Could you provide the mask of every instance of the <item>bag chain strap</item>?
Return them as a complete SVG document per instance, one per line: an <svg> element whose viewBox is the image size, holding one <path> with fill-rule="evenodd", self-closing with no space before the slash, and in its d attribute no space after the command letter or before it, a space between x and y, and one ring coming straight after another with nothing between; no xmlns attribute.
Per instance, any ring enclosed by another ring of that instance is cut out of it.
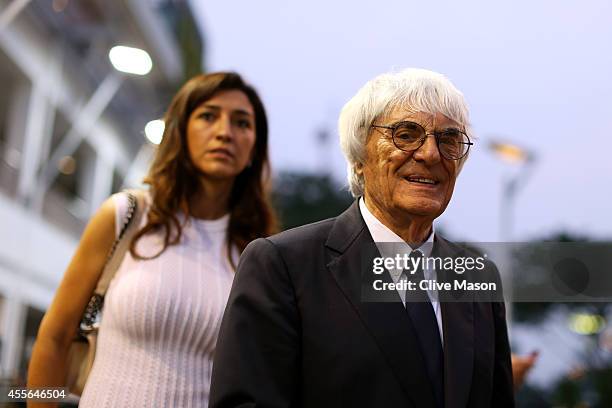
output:
<svg viewBox="0 0 612 408"><path fill-rule="evenodd" d="M91 298L86 308L79 326L79 333L82 337L99 328L100 320L100 313L102 309L104 301L104 295L95 293ZM128 192L127 194L129 203L127 212L124 218L121 230L118 236L115 240L105 262L105 266L107 265L113 256L134 215L136 208L136 198L132 193Z"/></svg>

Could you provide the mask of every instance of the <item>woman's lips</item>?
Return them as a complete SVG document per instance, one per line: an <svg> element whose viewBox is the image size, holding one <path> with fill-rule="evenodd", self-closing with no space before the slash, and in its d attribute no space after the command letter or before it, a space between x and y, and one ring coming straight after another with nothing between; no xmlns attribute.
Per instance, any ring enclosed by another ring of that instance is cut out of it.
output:
<svg viewBox="0 0 612 408"><path fill-rule="evenodd" d="M235 158L234 157L234 156L229 150L225 149L213 149L209 151L208 150L208 154L216 158L231 159Z"/></svg>

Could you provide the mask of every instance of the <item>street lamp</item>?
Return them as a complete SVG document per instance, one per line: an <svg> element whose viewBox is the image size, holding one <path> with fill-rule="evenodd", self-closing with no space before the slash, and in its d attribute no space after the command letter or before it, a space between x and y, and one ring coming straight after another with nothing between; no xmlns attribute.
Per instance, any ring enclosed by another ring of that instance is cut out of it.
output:
<svg viewBox="0 0 612 408"><path fill-rule="evenodd" d="M124 46L114 46L109 52L109 58L114 68L121 72L137 75L145 75L149 73L153 66L152 61L148 53L141 49Z"/></svg>
<svg viewBox="0 0 612 408"><path fill-rule="evenodd" d="M151 70L153 65L149 54L141 49L123 46L115 46L109 52L109 58L114 70L110 71L78 114L70 129L62 139L58 146L51 155L47 163L41 172L41 182L36 204L40 208L44 194L48 189L59 172L58 164L63 157L71 155L78 147L82 141L87 136L120 87L125 78L125 74L140 75L147 75Z"/></svg>
<svg viewBox="0 0 612 408"><path fill-rule="evenodd" d="M519 188L525 185L536 158L534 153L526 149L510 143L493 140L489 142L488 148L495 156L504 161L512 164L520 166L518 171L514 176L505 180L502 187L502 196L500 206L500 236L503 250L498 261L503 280L505 280L504 287L507 299L512 299L513 293L512 281L510 276L511 264L511 256L508 242L512 240L512 235L513 219L515 199ZM510 334L512 327L513 309L511 300L506 303L506 316L508 323L508 333Z"/></svg>
<svg viewBox="0 0 612 408"><path fill-rule="evenodd" d="M537 158L533 152L513 144L493 140L489 144L489 150L495 154L495 156L506 162L520 166L518 171L514 176L504 180L500 210L500 237L503 242L508 242L512 240L512 233L515 198L520 187L525 185Z"/></svg>

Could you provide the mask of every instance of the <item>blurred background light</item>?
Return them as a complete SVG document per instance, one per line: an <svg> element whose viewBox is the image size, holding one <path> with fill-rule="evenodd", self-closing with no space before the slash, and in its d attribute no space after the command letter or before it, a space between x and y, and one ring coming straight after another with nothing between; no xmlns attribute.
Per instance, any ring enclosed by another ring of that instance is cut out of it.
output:
<svg viewBox="0 0 612 408"><path fill-rule="evenodd" d="M600 332L605 328L606 322L604 317L600 315L583 313L577 313L570 316L569 321L569 328L576 333L583 335L589 335L596 334Z"/></svg>
<svg viewBox="0 0 612 408"><path fill-rule="evenodd" d="M76 169L76 160L71 156L64 156L59 160L58 164L58 168L61 173L65 175L69 175L74 173Z"/></svg>
<svg viewBox="0 0 612 408"><path fill-rule="evenodd" d="M70 0L53 0L52 5L53 12L54 11L58 13L64 11L68 5L69 1Z"/></svg>
<svg viewBox="0 0 612 408"><path fill-rule="evenodd" d="M114 68L119 71L131 74L140 75L147 75L151 70L153 65L150 57L148 53L142 49L123 46L114 46L109 53L109 58Z"/></svg>
<svg viewBox="0 0 612 408"><path fill-rule="evenodd" d="M496 141L490 141L489 147L498 157L507 162L512 163L519 163L527 161L531 159L532 155L526 150L518 146L513 144Z"/></svg>
<svg viewBox="0 0 612 408"><path fill-rule="evenodd" d="M145 135L148 141L156 145L160 144L162 139L164 130L165 128L165 124L163 120L157 119L158 120L153 120L149 122L145 125Z"/></svg>

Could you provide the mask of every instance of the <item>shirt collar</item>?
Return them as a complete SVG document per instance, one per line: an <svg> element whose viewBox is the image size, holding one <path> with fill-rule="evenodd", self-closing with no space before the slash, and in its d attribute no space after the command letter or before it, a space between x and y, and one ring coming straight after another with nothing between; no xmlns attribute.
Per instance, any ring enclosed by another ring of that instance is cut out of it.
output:
<svg viewBox="0 0 612 408"><path fill-rule="evenodd" d="M363 197L359 197L359 206L362 216L375 243L400 243L405 244L407 250L410 252L415 249L419 249L426 257L430 256L433 248L434 236L434 227L432 223L431 232L427 240L418 248L412 248L400 237L385 225L372 214L368 208Z"/></svg>

